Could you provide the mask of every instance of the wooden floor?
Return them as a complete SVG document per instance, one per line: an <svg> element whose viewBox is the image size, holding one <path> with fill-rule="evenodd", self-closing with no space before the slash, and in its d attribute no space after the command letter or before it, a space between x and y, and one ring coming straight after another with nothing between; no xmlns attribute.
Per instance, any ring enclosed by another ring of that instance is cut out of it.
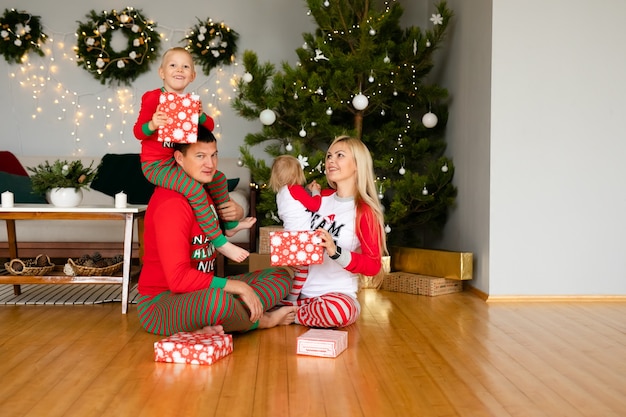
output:
<svg viewBox="0 0 626 417"><path fill-rule="evenodd" d="M566 303L487 303L468 292L434 298L366 289L360 293L363 309L359 322L349 328L349 348L336 359L296 356L296 337L307 329L294 325L234 336L235 352L211 366L176 365L153 362L153 342L160 338L146 333L139 326L134 305L128 315L121 315L119 303L91 306L0 306L0 415L5 417L104 416L271 416L467 416L572 417L585 416L626 416L626 302Z"/></svg>

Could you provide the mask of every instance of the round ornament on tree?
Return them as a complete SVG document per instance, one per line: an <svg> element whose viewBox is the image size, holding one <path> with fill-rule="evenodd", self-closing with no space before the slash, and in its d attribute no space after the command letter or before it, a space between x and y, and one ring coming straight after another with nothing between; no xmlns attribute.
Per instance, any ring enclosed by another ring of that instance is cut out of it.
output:
<svg viewBox="0 0 626 417"><path fill-rule="evenodd" d="M428 128L432 128L436 126L438 122L438 117L433 113L429 111L429 112L424 115L422 119L422 122L424 126Z"/></svg>
<svg viewBox="0 0 626 417"><path fill-rule="evenodd" d="M273 110L269 109L264 109L260 114L259 118L262 124L266 125L267 126L271 125L275 122L276 118L276 115Z"/></svg>
<svg viewBox="0 0 626 417"><path fill-rule="evenodd" d="M252 81L253 79L253 77L251 73L247 72L243 74L242 79L244 82L248 83Z"/></svg>
<svg viewBox="0 0 626 417"><path fill-rule="evenodd" d="M359 93L354 97L352 102L353 106L356 110L363 110L368 107L369 102L367 97L361 93Z"/></svg>

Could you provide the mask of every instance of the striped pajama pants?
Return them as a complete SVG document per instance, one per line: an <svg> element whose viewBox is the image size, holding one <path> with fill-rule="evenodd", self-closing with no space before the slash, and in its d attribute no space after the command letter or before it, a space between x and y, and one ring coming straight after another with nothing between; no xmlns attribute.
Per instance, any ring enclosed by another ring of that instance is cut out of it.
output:
<svg viewBox="0 0 626 417"><path fill-rule="evenodd" d="M296 315L295 323L308 327L331 328L345 327L354 323L358 319L360 312L360 305L357 299L345 294L339 293L329 293L318 297L306 298L300 299L294 302L282 300L282 305L295 305L299 306Z"/></svg>
<svg viewBox="0 0 626 417"><path fill-rule="evenodd" d="M235 296L217 288L207 288L187 293L177 294L167 291L155 296L140 296L137 307L140 323L148 332L160 335L169 335L179 332L192 332L207 326L222 325L226 333L246 331L254 329L258 326L258 322L252 323L249 319L249 312L243 303ZM271 268L229 277L228 279L244 281L250 285L259 298L265 311L275 307L289 292L291 285L291 275L285 268Z"/></svg>

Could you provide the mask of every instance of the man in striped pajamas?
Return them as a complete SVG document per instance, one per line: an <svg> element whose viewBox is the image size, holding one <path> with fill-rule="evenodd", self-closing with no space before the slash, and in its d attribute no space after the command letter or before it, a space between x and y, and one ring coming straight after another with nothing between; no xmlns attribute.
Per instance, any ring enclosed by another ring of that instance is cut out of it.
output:
<svg viewBox="0 0 626 417"><path fill-rule="evenodd" d="M196 331L209 333L238 332L289 324L294 322L296 307L290 306L274 309L289 292L292 282L292 271L287 268L274 268L228 277L218 277L214 275L216 251L212 242L202 231L187 199L180 193L157 186L146 210L144 233L144 259L138 289L140 296L137 308L141 324L149 332L161 335L168 335L183 331ZM193 179L204 184L210 183L217 168L217 145L214 135L210 134L191 144L177 144L175 154L176 163Z"/></svg>

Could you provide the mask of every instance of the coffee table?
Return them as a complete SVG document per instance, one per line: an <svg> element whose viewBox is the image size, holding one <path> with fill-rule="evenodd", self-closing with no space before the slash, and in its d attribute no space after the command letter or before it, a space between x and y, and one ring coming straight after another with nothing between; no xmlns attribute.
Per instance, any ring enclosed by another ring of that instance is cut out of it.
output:
<svg viewBox="0 0 626 417"><path fill-rule="evenodd" d="M46 204L17 204L13 207L9 208L0 207L0 220L6 221L10 259L18 258L18 240L16 234L15 221L54 220L121 220L125 222L123 241L123 264L121 276L69 276L64 274L62 268L56 268L51 274L39 276L7 275L0 275L0 284L14 284L14 292L19 295L21 290L19 284L122 284L122 314L126 314L128 309L130 286L133 234L133 225L137 220L139 248L139 259L142 260L143 250L143 221L146 205L136 206L132 205L125 208L116 208L108 206L83 206L71 208L61 208Z"/></svg>

